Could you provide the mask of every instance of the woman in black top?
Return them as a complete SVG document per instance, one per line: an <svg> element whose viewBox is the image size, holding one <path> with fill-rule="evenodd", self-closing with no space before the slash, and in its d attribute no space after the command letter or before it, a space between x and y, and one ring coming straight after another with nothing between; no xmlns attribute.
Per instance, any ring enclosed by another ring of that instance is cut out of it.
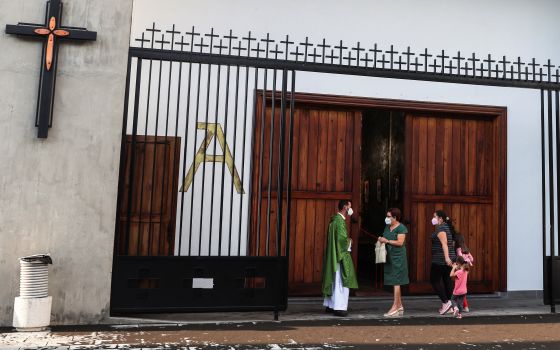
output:
<svg viewBox="0 0 560 350"><path fill-rule="evenodd" d="M456 259L455 252L453 248L453 241L454 229L450 219L443 210L438 210L433 214L432 223L436 229L432 234L432 260L430 275L430 279L434 290L442 302L442 306L438 312L442 315L446 313L451 309L451 298L454 285L451 279L450 275L452 263Z"/></svg>

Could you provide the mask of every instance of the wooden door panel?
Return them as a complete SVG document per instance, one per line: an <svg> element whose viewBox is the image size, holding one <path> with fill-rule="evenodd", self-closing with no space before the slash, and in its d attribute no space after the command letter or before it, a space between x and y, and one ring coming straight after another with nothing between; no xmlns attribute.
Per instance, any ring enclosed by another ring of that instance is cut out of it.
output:
<svg viewBox="0 0 560 350"><path fill-rule="evenodd" d="M181 138L147 136L139 135L135 137L136 150L132 153L132 136L128 134L125 143L125 164L123 180L124 189L121 195L118 250L119 254L130 255L173 255L174 246L176 206ZM128 246L126 236L129 206L130 208L130 231L128 237ZM130 172L134 171L133 180L133 187L130 186ZM132 191L132 202L129 202L130 191ZM134 166L132 170L132 157L134 152Z"/></svg>
<svg viewBox="0 0 560 350"><path fill-rule="evenodd" d="M307 200L305 215L306 217L304 229L305 235L304 245L300 247L296 247L296 251L299 248L304 250L304 257L303 262L305 262L304 266L303 281L305 283L311 283L315 282L314 275L314 264L315 260L314 258L315 248L321 246L320 241L322 241L320 237L324 235L316 229L316 219L315 214L318 209L317 206L317 201L313 200Z"/></svg>
<svg viewBox="0 0 560 350"><path fill-rule="evenodd" d="M321 286L323 259L326 240L326 232L330 218L336 211L337 199L314 199L307 196L307 198L292 199L292 209L296 210L300 213L293 216L293 225L295 229L291 231L291 245L293 248L291 251L290 261L289 290L292 295L319 295Z"/></svg>
<svg viewBox="0 0 560 350"><path fill-rule="evenodd" d="M409 186L411 194L446 195L492 196L492 191L494 143L493 120L463 120L440 117L431 117L427 115L409 115L407 119L407 128L411 129L412 138L409 151L409 159L412 166L412 177Z"/></svg>
<svg viewBox="0 0 560 350"><path fill-rule="evenodd" d="M316 200L315 222L314 249L312 253L313 258L312 281L322 281L322 268L323 264L324 248L326 245L326 241L327 237L326 233L329 221L332 214L332 208L336 208L336 201L330 200Z"/></svg>
<svg viewBox="0 0 560 350"><path fill-rule="evenodd" d="M292 174L291 183L292 192L290 226L289 279L289 290L292 295L319 295L322 276L322 268L327 226L331 216L336 213L338 199L351 199L357 213L359 202L359 191L354 185L359 186L360 162L360 123L361 113L351 110L324 108L320 106L296 104L294 111ZM265 130L265 135L270 135L272 126L272 111L267 100L265 118L257 117L257 124L255 128L255 147L253 157L254 164L252 201L253 213L250 250L251 254L262 255L266 250L262 242L266 241L267 233L266 218L269 188L268 176L269 171L266 165L261 171L259 165L262 157L264 165L270 160L270 136L264 136L263 140L264 148L260 143L261 130ZM276 193L277 183L275 170L278 165L277 152L273 146L272 179L270 190L271 196L275 199L271 209L276 210ZM273 140L278 140L280 108L275 113ZM275 255L276 239L269 239L270 244L268 254ZM258 99L257 110L262 111L262 98ZM270 233L274 236L276 231L271 226ZM287 169L287 147L286 149L285 169ZM285 226L280 236L285 238ZM350 233L359 232L355 226Z"/></svg>
<svg viewBox="0 0 560 350"><path fill-rule="evenodd" d="M469 276L469 289L474 292L493 292L499 289L499 250L506 247L500 247L498 227L499 205L494 187L496 171L495 157L498 144L495 130L496 120L488 117L470 118L451 115L408 114L406 118L407 172L411 178L406 183L405 216L410 219L410 237L408 242L410 254L410 293L432 293L429 278L431 262L431 234L434 229L430 222L434 210L443 209L454 221L456 230L465 235L467 244L472 251L476 263Z"/></svg>

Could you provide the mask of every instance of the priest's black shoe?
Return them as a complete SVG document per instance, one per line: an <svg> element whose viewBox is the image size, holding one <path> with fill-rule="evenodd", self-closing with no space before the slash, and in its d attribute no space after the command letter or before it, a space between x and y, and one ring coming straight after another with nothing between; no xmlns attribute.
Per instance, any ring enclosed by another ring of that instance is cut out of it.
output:
<svg viewBox="0 0 560 350"><path fill-rule="evenodd" d="M325 308L325 313L333 313L334 311L332 308L328 307Z"/></svg>
<svg viewBox="0 0 560 350"><path fill-rule="evenodd" d="M348 312L344 310L334 310L333 314L336 316L343 317L344 317L348 316Z"/></svg>

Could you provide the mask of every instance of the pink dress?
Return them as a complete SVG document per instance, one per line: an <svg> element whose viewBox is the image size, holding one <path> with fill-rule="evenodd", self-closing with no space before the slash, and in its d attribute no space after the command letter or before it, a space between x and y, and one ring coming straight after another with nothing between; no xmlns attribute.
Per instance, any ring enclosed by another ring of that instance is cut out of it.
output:
<svg viewBox="0 0 560 350"><path fill-rule="evenodd" d="M468 271L465 271L461 269L456 271L456 275L455 286L453 291L453 295L463 295L467 294L467 283Z"/></svg>

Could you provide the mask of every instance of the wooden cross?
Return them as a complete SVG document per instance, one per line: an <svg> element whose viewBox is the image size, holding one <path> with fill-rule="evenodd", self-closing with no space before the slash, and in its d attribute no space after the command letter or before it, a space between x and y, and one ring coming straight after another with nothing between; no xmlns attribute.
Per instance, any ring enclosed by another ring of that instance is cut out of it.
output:
<svg viewBox="0 0 560 350"><path fill-rule="evenodd" d="M46 16L44 25L28 23L19 23L16 25L6 25L6 33L40 39L44 41L43 48L40 79L35 123L38 128L38 138L47 138L48 134L48 129L52 124L52 115L54 96L57 62L58 46L59 40L77 40L81 41L92 40L96 40L97 33L83 28L61 26L62 4L60 0L49 0L47 4Z"/></svg>

